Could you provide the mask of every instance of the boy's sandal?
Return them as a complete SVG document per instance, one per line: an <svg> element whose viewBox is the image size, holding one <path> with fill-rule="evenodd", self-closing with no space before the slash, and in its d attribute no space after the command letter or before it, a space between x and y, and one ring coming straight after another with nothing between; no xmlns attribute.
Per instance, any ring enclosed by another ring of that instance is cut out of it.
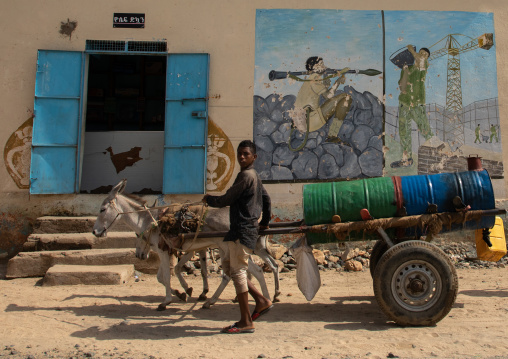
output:
<svg viewBox="0 0 508 359"><path fill-rule="evenodd" d="M265 314L271 309L272 309L273 305L273 304L265 308L259 312L258 312L255 310L253 311L251 315L252 321L254 321L260 317L261 316Z"/></svg>
<svg viewBox="0 0 508 359"><path fill-rule="evenodd" d="M256 332L254 328L240 328L236 325L239 323L235 323L231 325L223 328L220 333L233 334L252 333Z"/></svg>

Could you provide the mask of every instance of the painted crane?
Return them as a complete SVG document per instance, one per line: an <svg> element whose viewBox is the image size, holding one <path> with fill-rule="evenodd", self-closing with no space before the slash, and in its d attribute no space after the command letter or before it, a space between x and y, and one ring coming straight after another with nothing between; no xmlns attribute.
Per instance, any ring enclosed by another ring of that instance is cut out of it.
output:
<svg viewBox="0 0 508 359"><path fill-rule="evenodd" d="M429 61L448 55L447 70L447 85L445 114L451 121L452 126L446 137L453 138L455 145L452 147L458 147L464 144L464 135L462 118L462 93L461 80L460 55L466 52L480 48L488 51L493 45L493 33L487 33L476 38L472 38L468 36L460 34L451 34L446 36L430 47L431 53ZM467 42L461 43L459 39L463 41L465 37Z"/></svg>

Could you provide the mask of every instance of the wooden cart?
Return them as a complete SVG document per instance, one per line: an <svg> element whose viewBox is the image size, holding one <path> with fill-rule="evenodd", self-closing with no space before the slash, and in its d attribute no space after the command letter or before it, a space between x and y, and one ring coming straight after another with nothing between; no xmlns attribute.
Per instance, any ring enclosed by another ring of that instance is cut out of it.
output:
<svg viewBox="0 0 508 359"><path fill-rule="evenodd" d="M402 326L428 326L436 324L448 314L455 302L458 291L458 278L454 265L449 257L438 247L430 242L434 237L448 226L456 226L467 221L478 220L485 216L495 216L507 213L505 209L493 209L489 210L476 210L417 215L413 216L371 219L367 211L362 215L363 221L335 223L307 226L303 221L270 223L270 229L260 231L260 235L311 233L324 233L333 234L339 242L345 240L345 234L354 231L366 231L377 234L378 239L373 248L370 259L370 270L372 277L375 297L382 310L388 318ZM387 234L386 230L391 228L407 229L411 228L425 232L425 236L395 238ZM224 236L227 232L200 232L197 236L201 238ZM184 239L195 239L195 233L179 234ZM487 233L484 238L488 241Z"/></svg>

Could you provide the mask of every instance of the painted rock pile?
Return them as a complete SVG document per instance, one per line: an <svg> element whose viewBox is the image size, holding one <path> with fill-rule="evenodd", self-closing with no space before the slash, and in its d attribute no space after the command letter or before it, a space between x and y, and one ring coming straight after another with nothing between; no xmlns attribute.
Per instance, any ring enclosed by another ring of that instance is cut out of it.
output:
<svg viewBox="0 0 508 359"><path fill-rule="evenodd" d="M257 170L263 180L322 179L372 177L382 175L383 157L382 149L383 143L383 106L379 99L367 91L360 93L350 86L345 86L344 91L352 96L353 103L338 133L339 142L327 139L330 121L319 130L309 133L305 144L299 151L292 151L289 146L294 149L298 148L305 140L305 134L297 130L292 131L292 120L289 114L293 108L296 97L292 95L281 96L273 94L265 98L254 96L254 140L258 148L258 159L255 164Z"/></svg>

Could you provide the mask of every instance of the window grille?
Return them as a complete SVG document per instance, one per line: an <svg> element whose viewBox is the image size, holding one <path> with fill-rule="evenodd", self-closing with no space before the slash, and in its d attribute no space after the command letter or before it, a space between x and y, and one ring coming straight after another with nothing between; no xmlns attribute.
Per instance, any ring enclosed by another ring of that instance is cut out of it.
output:
<svg viewBox="0 0 508 359"><path fill-rule="evenodd" d="M125 51L125 41L121 41L99 40L86 40L86 44L85 51L89 51L112 52L121 52Z"/></svg>
<svg viewBox="0 0 508 359"><path fill-rule="evenodd" d="M162 52L166 53L167 51L167 43L165 42L153 41L128 41L127 46L128 44L127 51L132 52L149 52L151 53L156 52L160 53Z"/></svg>
<svg viewBox="0 0 508 359"><path fill-rule="evenodd" d="M86 40L86 44L85 51L90 52L120 52L143 53L167 53L167 41L125 41L103 40Z"/></svg>

